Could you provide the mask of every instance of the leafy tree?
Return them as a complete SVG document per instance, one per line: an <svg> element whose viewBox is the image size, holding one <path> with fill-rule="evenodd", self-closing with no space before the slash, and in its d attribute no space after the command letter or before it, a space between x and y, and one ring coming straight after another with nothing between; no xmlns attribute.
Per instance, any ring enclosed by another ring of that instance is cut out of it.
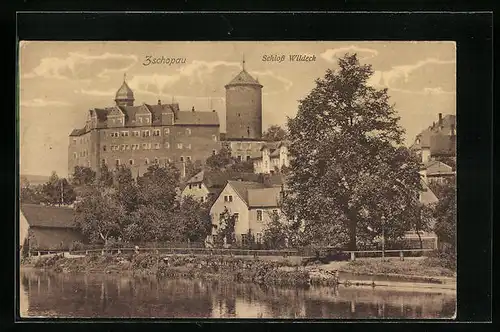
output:
<svg viewBox="0 0 500 332"><path fill-rule="evenodd" d="M432 215L436 221L434 228L434 230L440 242L445 243L454 251L456 244L456 198L456 185L454 180L449 179L441 183L433 183L429 185L431 189L435 193L439 200L433 207Z"/></svg>
<svg viewBox="0 0 500 332"><path fill-rule="evenodd" d="M75 222L81 230L83 234L87 236L92 243L97 243L102 242L106 245L109 239L123 237L123 231L128 221L125 209L117 198L115 193L111 193L108 191L101 190L102 188L95 186L92 191L87 192L80 202L75 207Z"/></svg>
<svg viewBox="0 0 500 332"><path fill-rule="evenodd" d="M168 220L172 220L166 212L158 208L142 205L129 215L129 222L124 231L125 239L135 242L156 242L166 240L171 240L179 237L174 234L175 230L172 226L167 224Z"/></svg>
<svg viewBox="0 0 500 332"><path fill-rule="evenodd" d="M289 231L287 226L282 221L278 213L270 212L270 222L266 226L264 230L262 239L267 248L276 249L284 248L287 241L286 239L289 237Z"/></svg>
<svg viewBox="0 0 500 332"><path fill-rule="evenodd" d="M76 198L76 194L71 184L64 178L59 178L54 171L51 176L47 182L43 184L41 192L42 196L41 202L50 205L65 205L72 204Z"/></svg>
<svg viewBox="0 0 500 332"><path fill-rule="evenodd" d="M196 200L191 197L187 197L183 199L179 215L182 220L181 225L183 226L181 232L183 239L188 239L194 242L202 242L211 232L212 228L209 211L209 206Z"/></svg>
<svg viewBox="0 0 500 332"><path fill-rule="evenodd" d="M154 164L148 167L147 172L137 179L138 189L138 203L142 205L153 206L164 211L169 211L175 208L177 194L176 189L179 185L180 173L174 166L168 164L164 167Z"/></svg>
<svg viewBox="0 0 500 332"><path fill-rule="evenodd" d="M22 178L21 180L20 189L20 202L22 203L35 204L39 204L42 202L43 198L42 190L42 186L38 185L36 186L32 186L26 178Z"/></svg>
<svg viewBox="0 0 500 332"><path fill-rule="evenodd" d="M113 184L114 179L113 178L113 174L105 163L102 163L100 167L100 173L99 171L98 181L100 185L107 187L111 187Z"/></svg>
<svg viewBox="0 0 500 332"><path fill-rule="evenodd" d="M222 170L231 165L235 162L231 155L231 151L230 147L227 142L224 142L220 150L217 154L210 156L206 161L206 165L213 170Z"/></svg>
<svg viewBox="0 0 500 332"><path fill-rule="evenodd" d="M286 139L287 134L286 130L281 127L278 125L271 125L263 134L263 139L269 141L281 141L285 139Z"/></svg>
<svg viewBox="0 0 500 332"><path fill-rule="evenodd" d="M226 239L226 244L231 245L236 242L235 235L235 227L236 217L233 213L232 215L226 207L224 211L219 217L219 225L213 225L217 230L216 234L214 238L214 244L218 247L222 247L224 243L224 239Z"/></svg>
<svg viewBox="0 0 500 332"><path fill-rule="evenodd" d="M201 171L203 170L202 165L200 161L198 160L194 162L193 162L190 160L188 160L185 165L186 179L189 179Z"/></svg>
<svg viewBox="0 0 500 332"><path fill-rule="evenodd" d="M91 168L87 167L79 166L75 166L73 175L72 176L72 185L77 186L81 186L88 185L92 184L95 180L96 178L96 174Z"/></svg>
<svg viewBox="0 0 500 332"><path fill-rule="evenodd" d="M349 249L357 249L357 239L365 241L373 239L384 231L387 239L401 237L412 227L407 217L416 214L420 185L418 161L406 148L402 147L404 130L398 124L399 119L393 105L389 104L387 89L377 90L366 83L373 73L371 65L361 65L356 55L346 54L339 62L338 70L327 70L324 78L316 80L316 85L307 97L300 101L297 117L288 120L290 145L289 152L292 156L288 185L292 195L288 195L287 213L298 220L304 221L305 232L311 232L311 238L337 242L347 233ZM340 231L340 235L330 234L331 230Z"/></svg>

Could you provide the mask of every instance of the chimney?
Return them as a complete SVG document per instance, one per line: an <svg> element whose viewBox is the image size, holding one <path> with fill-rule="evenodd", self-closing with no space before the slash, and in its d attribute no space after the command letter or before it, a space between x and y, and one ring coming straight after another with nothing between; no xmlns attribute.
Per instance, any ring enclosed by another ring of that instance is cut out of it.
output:
<svg viewBox="0 0 500 332"><path fill-rule="evenodd" d="M195 109L193 105L192 110L192 112L195 112Z"/></svg>
<svg viewBox="0 0 500 332"><path fill-rule="evenodd" d="M439 120L439 126L442 126L442 113L440 113L438 114Z"/></svg>
<svg viewBox="0 0 500 332"><path fill-rule="evenodd" d="M161 101L162 100L158 99L158 105L161 105Z"/></svg>

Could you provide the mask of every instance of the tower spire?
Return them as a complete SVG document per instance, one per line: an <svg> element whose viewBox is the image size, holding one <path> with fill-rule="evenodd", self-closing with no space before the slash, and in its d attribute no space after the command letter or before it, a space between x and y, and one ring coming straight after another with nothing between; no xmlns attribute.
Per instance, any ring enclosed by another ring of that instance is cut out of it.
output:
<svg viewBox="0 0 500 332"><path fill-rule="evenodd" d="M124 74L123 81L126 82L126 71Z"/></svg>
<svg viewBox="0 0 500 332"><path fill-rule="evenodd" d="M242 69L245 70L245 56L243 53L242 60Z"/></svg>

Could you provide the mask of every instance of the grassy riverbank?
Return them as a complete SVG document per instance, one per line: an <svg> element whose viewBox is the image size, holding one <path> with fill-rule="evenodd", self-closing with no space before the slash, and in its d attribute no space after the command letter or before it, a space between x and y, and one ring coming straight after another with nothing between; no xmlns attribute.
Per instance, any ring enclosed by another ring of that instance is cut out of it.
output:
<svg viewBox="0 0 500 332"><path fill-rule="evenodd" d="M272 261L264 261L251 258L246 259L230 257L191 256L168 256L149 253L145 254L121 255L92 255L76 258L66 258L58 256L28 259L23 262L23 266L32 266L36 268L49 269L63 273L79 272L88 273L92 272L111 273L129 273L133 275L155 275L160 278L176 277L227 280L270 285L295 286L307 286L310 281L309 273L295 264L285 261L280 262ZM290 270L286 270L282 267L294 267Z"/></svg>

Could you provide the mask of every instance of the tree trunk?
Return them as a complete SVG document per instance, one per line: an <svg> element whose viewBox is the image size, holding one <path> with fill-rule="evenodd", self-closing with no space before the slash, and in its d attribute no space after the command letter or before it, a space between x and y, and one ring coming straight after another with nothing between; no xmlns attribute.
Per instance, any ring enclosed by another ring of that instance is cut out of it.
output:
<svg viewBox="0 0 500 332"><path fill-rule="evenodd" d="M349 226L349 250L357 250L356 236L357 230L357 221L351 216L350 215Z"/></svg>
<svg viewBox="0 0 500 332"><path fill-rule="evenodd" d="M421 232L417 230L417 235L419 239L420 245L420 249L423 249L423 243L420 233Z"/></svg>

